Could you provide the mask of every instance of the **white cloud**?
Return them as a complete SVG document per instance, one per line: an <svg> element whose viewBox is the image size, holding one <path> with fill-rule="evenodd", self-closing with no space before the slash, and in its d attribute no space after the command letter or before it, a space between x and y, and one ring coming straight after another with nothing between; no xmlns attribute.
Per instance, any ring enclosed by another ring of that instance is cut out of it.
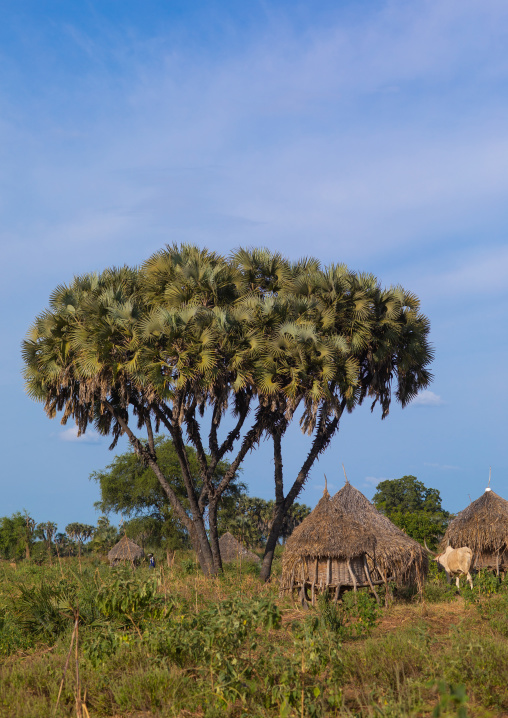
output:
<svg viewBox="0 0 508 718"><path fill-rule="evenodd" d="M88 429L86 433L78 437L78 430L76 426L74 426L66 429L58 434L58 438L63 441L68 442L93 443L93 444L98 443L102 441L102 437L96 432L94 430Z"/></svg>
<svg viewBox="0 0 508 718"><path fill-rule="evenodd" d="M411 403L411 405L428 406L440 406L446 403L444 401L440 396L429 390L422 390L417 396Z"/></svg>
<svg viewBox="0 0 508 718"><path fill-rule="evenodd" d="M459 466L443 464L436 463L424 462L424 465L429 467L447 471L450 470L460 470Z"/></svg>

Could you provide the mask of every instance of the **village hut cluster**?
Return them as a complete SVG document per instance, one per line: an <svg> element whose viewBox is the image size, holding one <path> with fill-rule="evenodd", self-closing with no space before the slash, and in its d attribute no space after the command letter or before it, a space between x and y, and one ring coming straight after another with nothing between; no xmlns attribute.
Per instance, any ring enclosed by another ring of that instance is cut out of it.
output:
<svg viewBox="0 0 508 718"><path fill-rule="evenodd" d="M346 481L345 486L331 498L326 488L322 498L312 513L296 528L286 544L282 567L281 590L299 594L302 604L315 603L317 594L326 591L337 601L343 591L348 589L369 588L379 602L376 586L384 585L388 592L390 582L399 585L415 585L421 589L428 567L428 555L421 545L409 537L376 509L363 494Z"/></svg>
<svg viewBox="0 0 508 718"><path fill-rule="evenodd" d="M371 590L379 602L377 587L384 585L388 596L391 585L414 587L421 591L428 570L430 553L381 514L369 500L346 480L345 485L332 498L325 487L323 496L315 508L294 531L286 543L282 561L281 591L298 594L303 605L315 604L318 594L327 592L336 602L344 590L364 588ZM498 576L508 570L508 502L488 487L480 497L457 515L450 523L441 543L441 551L466 547L471 550L467 572L488 569L494 570ZM244 546L231 533L227 532L218 540L223 563L236 561L259 562L259 557ZM144 558L144 550L125 535L109 552L108 557L111 567L128 562L134 567Z"/></svg>

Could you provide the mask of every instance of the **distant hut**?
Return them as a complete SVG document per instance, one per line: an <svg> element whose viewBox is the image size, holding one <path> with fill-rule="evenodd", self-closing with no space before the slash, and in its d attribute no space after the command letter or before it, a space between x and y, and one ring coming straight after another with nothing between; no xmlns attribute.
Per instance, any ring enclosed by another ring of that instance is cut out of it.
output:
<svg viewBox="0 0 508 718"><path fill-rule="evenodd" d="M143 549L125 535L108 553L108 558L111 567L116 566L124 562L130 562L133 566L138 564L144 556L144 552Z"/></svg>
<svg viewBox="0 0 508 718"><path fill-rule="evenodd" d="M238 560L256 562L261 561L257 555L250 551L233 536L230 532L227 532L219 538L219 545L221 558L224 563L232 562Z"/></svg>
<svg viewBox="0 0 508 718"><path fill-rule="evenodd" d="M428 570L428 556L425 550L418 542L411 538L391 522L387 517L380 513L370 501L358 490L347 481L345 485L332 499L332 503L342 509L348 516L353 517L367 530L373 533L376 538L376 565L371 568L373 579L382 581L387 587L389 582L395 582L397 586L410 585L416 585L420 590Z"/></svg>
<svg viewBox="0 0 508 718"><path fill-rule="evenodd" d="M483 494L457 515L455 519L451 521L445 533L442 543L443 548L449 545L455 548L466 546L473 550L473 558L472 567L477 570L484 568L491 568L496 570L497 575L502 571L508 570L508 502L488 487Z"/></svg>
<svg viewBox="0 0 508 718"><path fill-rule="evenodd" d="M337 601L343 590L370 587L378 600L374 585L382 581L371 576L371 566L376 566L376 539L372 531L366 529L331 500L328 492L325 488L323 496L315 508L293 532L287 540L282 560L281 591L298 592L303 606L310 600L314 605L317 593L329 590ZM309 589L311 593L310 599L308 593Z"/></svg>

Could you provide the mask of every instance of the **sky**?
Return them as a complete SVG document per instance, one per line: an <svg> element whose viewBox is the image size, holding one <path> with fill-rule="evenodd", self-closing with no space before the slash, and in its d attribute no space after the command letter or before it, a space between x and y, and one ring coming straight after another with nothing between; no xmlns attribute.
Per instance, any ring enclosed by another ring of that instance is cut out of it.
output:
<svg viewBox="0 0 508 718"><path fill-rule="evenodd" d="M114 460L107 440L90 433L79 439L71 422L62 427L24 394L20 345L34 318L46 307L52 289L76 275L114 265L137 265L167 243L190 242L226 254L239 246L266 246L291 258L313 255L323 263L344 262L353 270L374 273L385 286L401 284L419 296L422 310L429 318L435 355L432 385L404 410L394 403L387 419L365 405L344 419L339 433L312 471L300 499L313 507L321 496L326 474L331 492L344 485L343 463L350 481L371 499L378 482L411 474L441 493L444 508L456 513L484 492L492 466L492 489L508 499L507 413L508 215L508 4L503 0L375 1L189 0L46 0L0 0L0 238L2 262L1 421L1 515L26 510L38 521L96 523L99 489L88 477ZM268 443L245 460L243 476L251 495L273 498L273 467ZM286 477L296 474L309 443L295 425L284 442Z"/></svg>

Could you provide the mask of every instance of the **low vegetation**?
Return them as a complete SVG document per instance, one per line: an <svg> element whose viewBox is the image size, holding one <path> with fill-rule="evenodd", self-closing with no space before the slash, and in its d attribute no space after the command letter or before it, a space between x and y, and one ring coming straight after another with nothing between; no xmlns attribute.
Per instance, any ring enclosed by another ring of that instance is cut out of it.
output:
<svg viewBox="0 0 508 718"><path fill-rule="evenodd" d="M16 567L4 561L0 568L0 717L27 718L46 716L162 716L230 717L255 716L500 716L508 713L508 584L487 573L478 575L473 591L463 586L460 598L437 571L432 573L422 595L398 593L381 609L367 592L347 593L339 605L321 596L317 608L305 611L278 594L277 578L267 585L257 580L258 567L248 564L228 566L223 576L205 580L190 553L180 552L169 567L112 570L97 559L86 557L80 566L77 558L65 558L59 563L36 565L25 560Z"/></svg>

